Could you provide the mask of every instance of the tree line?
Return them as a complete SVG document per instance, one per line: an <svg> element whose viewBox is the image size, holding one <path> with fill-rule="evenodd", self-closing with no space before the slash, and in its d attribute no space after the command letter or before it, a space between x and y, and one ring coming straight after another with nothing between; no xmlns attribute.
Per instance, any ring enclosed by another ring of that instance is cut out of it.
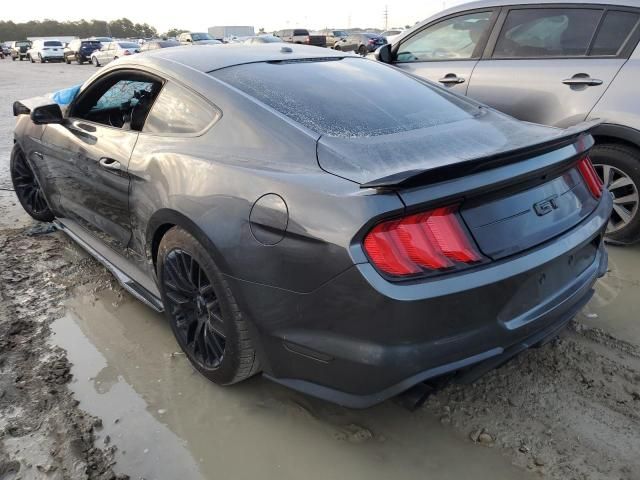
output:
<svg viewBox="0 0 640 480"><path fill-rule="evenodd" d="M62 36L76 36L82 38L94 36L109 36L117 38L145 38L158 36L157 29L146 23L135 23L125 17L114 21L88 20L66 21L62 22L55 20L47 19L40 21L34 20L21 23L16 23L12 21L0 21L0 40L5 41L25 39L29 37ZM164 35L173 36L186 30L172 29Z"/></svg>

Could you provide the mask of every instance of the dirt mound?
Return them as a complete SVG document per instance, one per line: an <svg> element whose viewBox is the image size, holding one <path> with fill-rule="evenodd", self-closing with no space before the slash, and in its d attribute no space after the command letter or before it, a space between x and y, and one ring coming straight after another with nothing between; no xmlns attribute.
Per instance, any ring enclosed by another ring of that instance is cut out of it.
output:
<svg viewBox="0 0 640 480"><path fill-rule="evenodd" d="M72 288L90 279L98 288L104 288L114 280L94 261L86 258L70 260L64 256L66 241L57 233L40 232L37 236L25 229L11 230L0 231L0 345L0 478L99 479L103 480L120 478L112 470L114 447L99 449L94 446L94 431L102 426L100 420L81 411L65 384L71 379L70 366L63 351L48 344L49 324L63 313L62 302Z"/></svg>

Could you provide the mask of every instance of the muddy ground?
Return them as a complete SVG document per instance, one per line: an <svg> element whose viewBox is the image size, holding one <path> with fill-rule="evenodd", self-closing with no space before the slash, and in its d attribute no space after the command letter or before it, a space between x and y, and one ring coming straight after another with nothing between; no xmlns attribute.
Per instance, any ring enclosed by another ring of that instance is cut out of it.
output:
<svg viewBox="0 0 640 480"><path fill-rule="evenodd" d="M218 388L196 374L178 348L164 319L125 294L105 270L58 232L47 232L25 217L10 191L0 191L0 479L35 478L113 478L118 475L150 479L248 478L451 479L510 479L533 478L566 479L640 479L640 329L637 318L640 272L640 248L610 248L611 270L599 283L593 300L559 338L539 349L529 351L470 386L449 386L430 398L422 408L411 413L395 399L363 412L345 409L289 391L258 377L231 388ZM10 101L80 82L95 70L90 66L35 65L0 60L0 189L9 187L6 168L11 139Z"/></svg>

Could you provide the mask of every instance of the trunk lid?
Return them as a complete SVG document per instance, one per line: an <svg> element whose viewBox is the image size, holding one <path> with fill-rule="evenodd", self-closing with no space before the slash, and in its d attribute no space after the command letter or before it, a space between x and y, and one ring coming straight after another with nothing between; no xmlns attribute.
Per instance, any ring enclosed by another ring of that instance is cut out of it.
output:
<svg viewBox="0 0 640 480"><path fill-rule="evenodd" d="M426 211L435 206L458 205L460 216L482 253L489 258L497 260L536 246L569 230L589 216L600 200L593 196L576 165L593 144L593 138L585 132L595 124L587 123L565 130L551 128L517 122L503 116L500 121L482 122L466 121L440 125L407 134L351 139L321 137L318 146L318 159L323 169L359 183L364 188L372 187L395 190L410 212Z"/></svg>

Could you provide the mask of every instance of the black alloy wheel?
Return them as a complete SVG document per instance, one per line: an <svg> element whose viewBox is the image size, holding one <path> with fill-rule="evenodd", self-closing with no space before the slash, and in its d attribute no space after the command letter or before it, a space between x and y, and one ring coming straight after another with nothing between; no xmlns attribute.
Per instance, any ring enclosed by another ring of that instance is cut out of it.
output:
<svg viewBox="0 0 640 480"><path fill-rule="evenodd" d="M211 256L210 251L186 230L175 225L165 233L160 241L156 258L158 281L165 312L177 341L196 370L210 380L221 385L229 385L253 376L260 371L260 364L249 333L248 323L240 309L229 284Z"/></svg>
<svg viewBox="0 0 640 480"><path fill-rule="evenodd" d="M180 249L176 249L169 252L164 261L163 287L169 304L165 306L169 311L175 322L175 330L179 342L185 351L200 366L206 369L217 368L224 359L226 341L225 328L220 302L208 277L197 261L188 253Z"/></svg>
<svg viewBox="0 0 640 480"><path fill-rule="evenodd" d="M47 203L43 192L30 165L26 160L22 151L15 145L11 157L10 170L12 181L17 198L27 213L36 220L48 222L52 221L54 217Z"/></svg>

